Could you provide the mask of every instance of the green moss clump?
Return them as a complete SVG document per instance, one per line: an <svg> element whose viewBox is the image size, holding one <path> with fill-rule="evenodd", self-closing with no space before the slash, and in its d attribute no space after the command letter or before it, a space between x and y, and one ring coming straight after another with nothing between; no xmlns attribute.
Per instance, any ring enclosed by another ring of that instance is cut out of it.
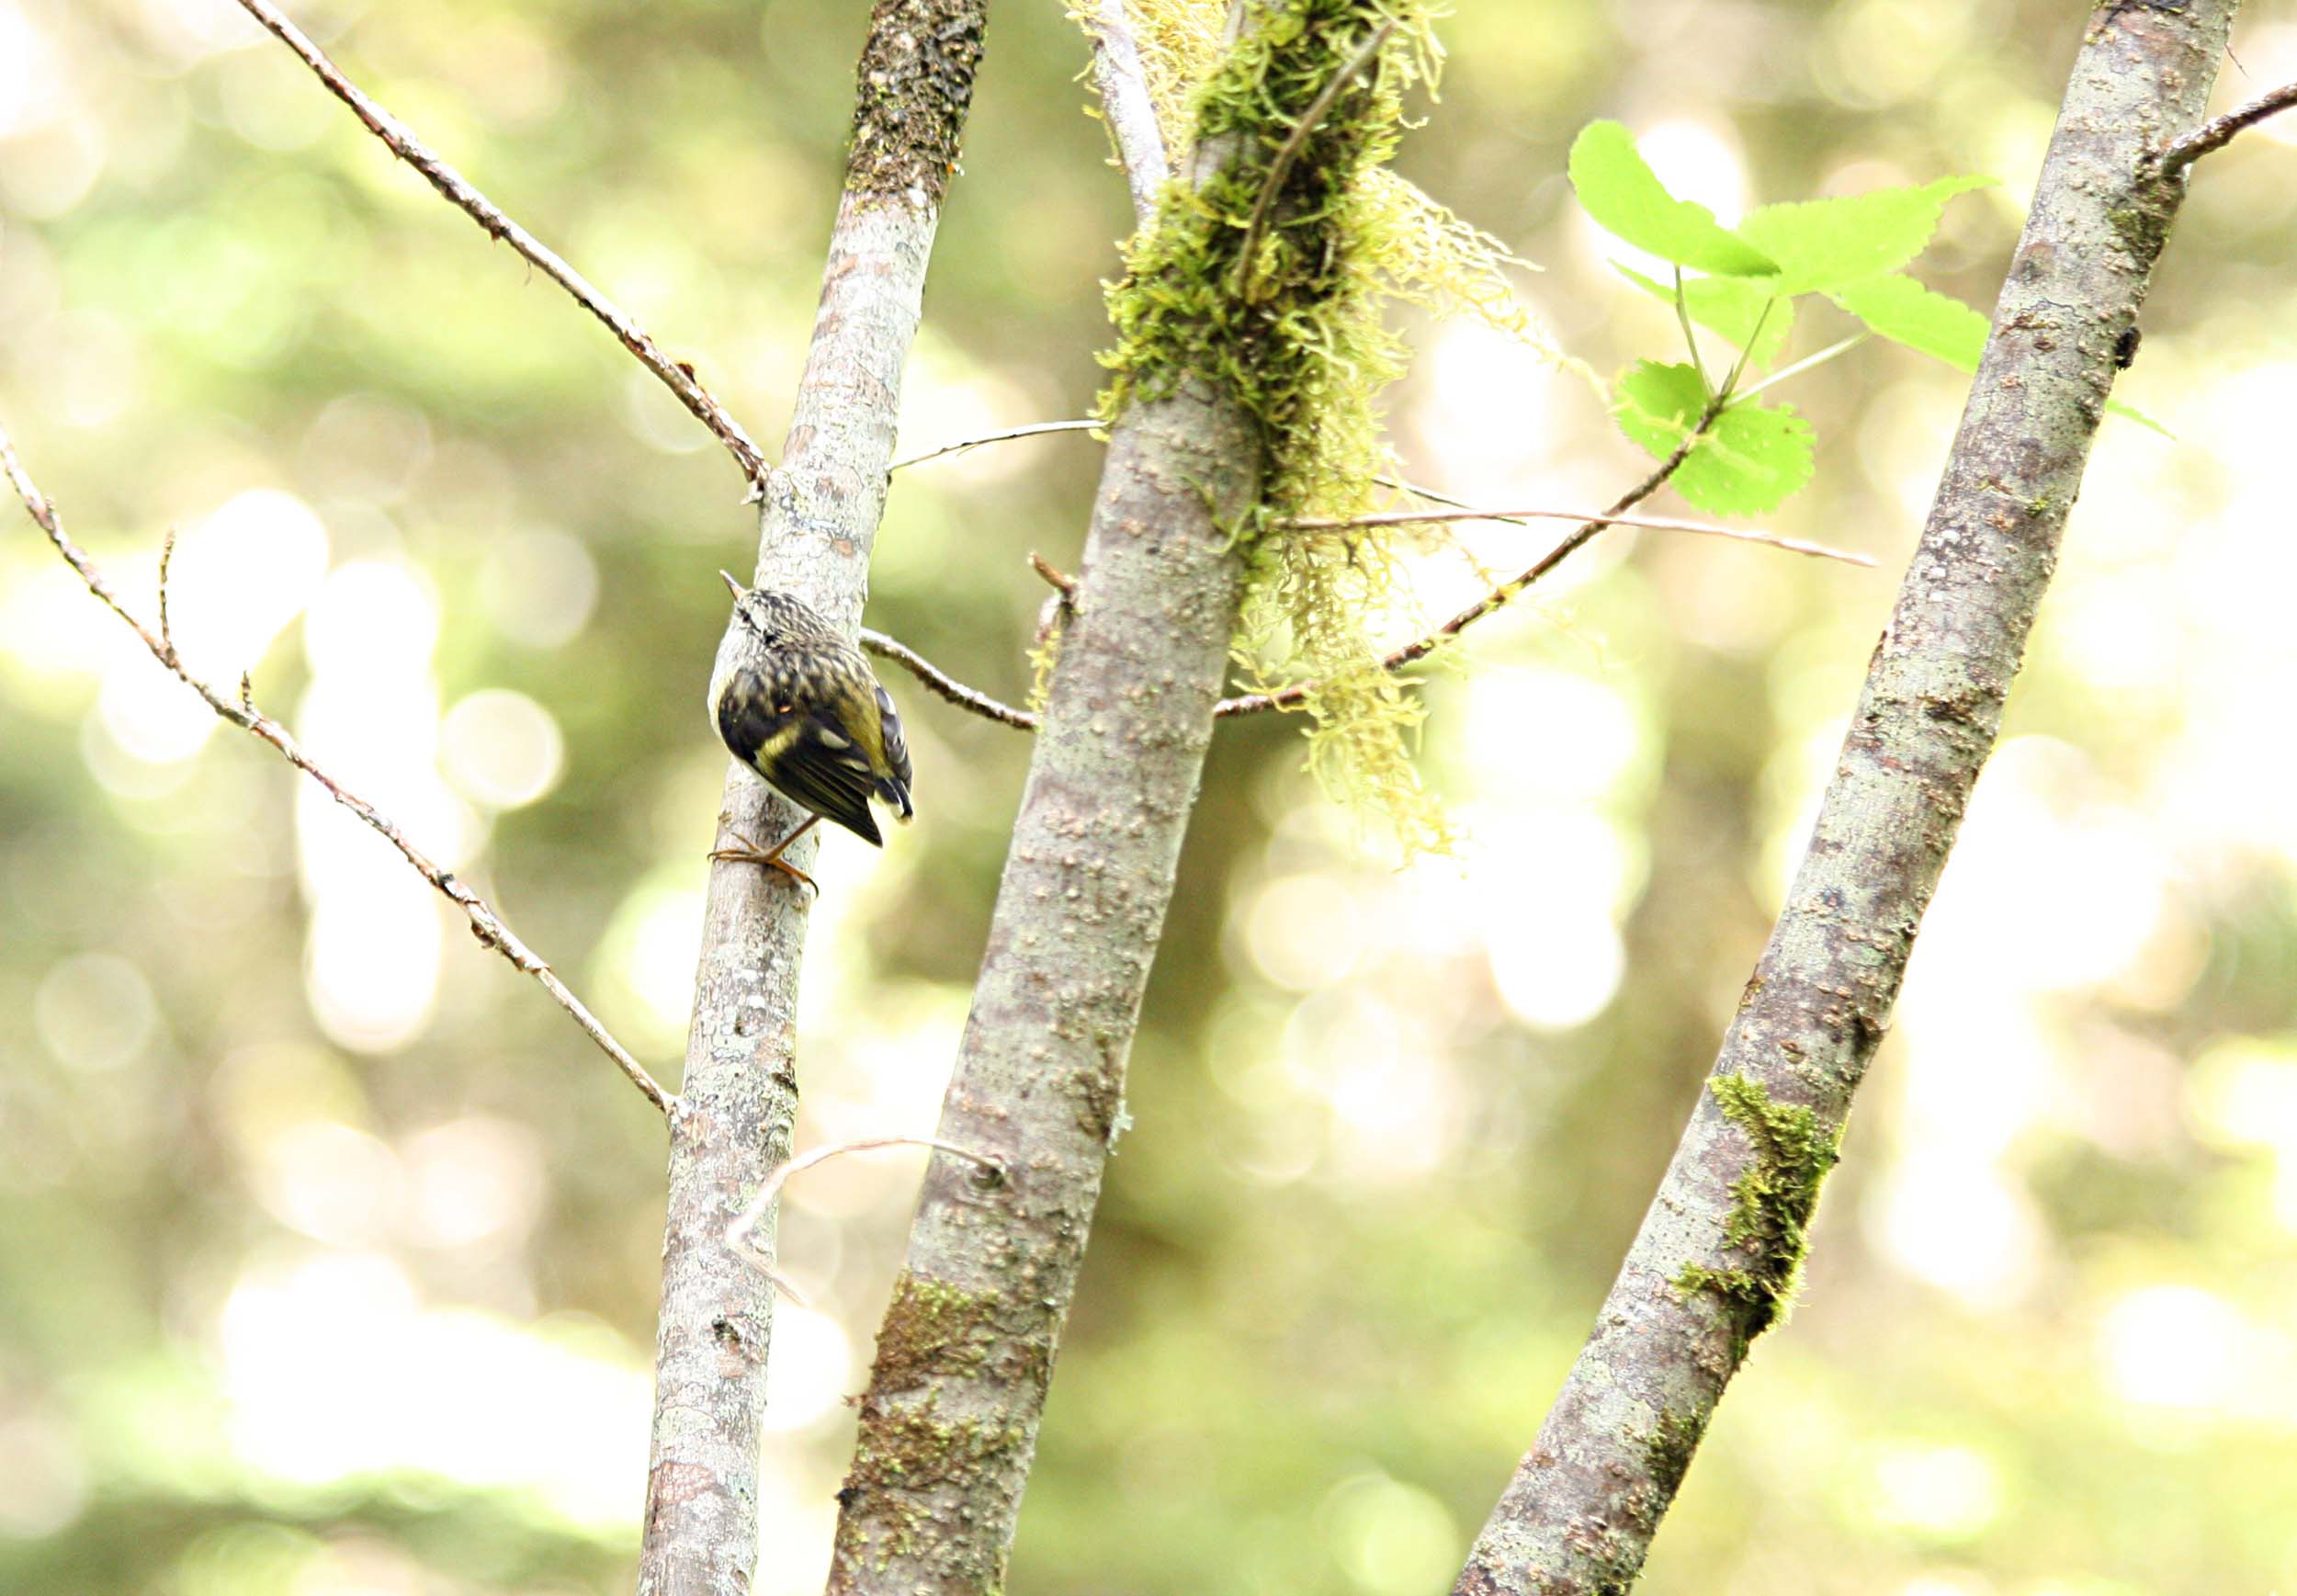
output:
<svg viewBox="0 0 2297 1596"><path fill-rule="evenodd" d="M1776 1103L1760 1082L1741 1074L1713 1077L1708 1086L1725 1117L1748 1138L1753 1161L1733 1184L1734 1205L1725 1222L1726 1245L1750 1255L1748 1267L1724 1271L1689 1263L1671 1281L1685 1296L1703 1289L1738 1305L1737 1351L1785 1316L1798 1289L1801 1267L1807 1247L1807 1226L1825 1179L1839 1160L1838 1137L1822 1126L1812 1109Z"/></svg>
<svg viewBox="0 0 2297 1596"><path fill-rule="evenodd" d="M1262 0L1247 33L1194 96L1194 148L1225 157L1196 187L1177 179L1165 189L1159 224L1133 241L1125 279L1112 289L1109 301L1118 345L1103 358L1113 376L1101 399L1103 416L1113 420L1129 401L1163 398L1194 377L1236 398L1260 426L1267 454L1266 510L1276 515L1301 514L1318 491L1318 475L1343 461L1359 472L1375 451L1365 399L1401 370L1397 343L1380 323L1363 255L1361 193L1365 174L1393 154L1401 123L1401 92L1423 73L1428 25L1414 6L1397 16L1375 0ZM1368 62L1361 52L1384 27L1391 30Z"/></svg>
<svg viewBox="0 0 2297 1596"><path fill-rule="evenodd" d="M1217 8L1181 0L1146 0L1138 8L1144 56L1180 171L1221 160L1200 185L1169 184L1158 224L1135 239L1108 301L1117 337L1101 404L1104 419L1196 381L1232 398L1256 424L1265 463L1262 501L1249 524L1231 529L1249 555L1251 580L1238 638L1238 662L1257 691L1304 683L1310 767L1329 793L1389 818L1409 851L1444 845L1449 829L1409 757L1421 707L1382 663L1371 632L1402 593L1397 529L1318 533L1278 529L1280 520L1352 517L1374 507L1377 476L1398 474L1383 436L1376 399L1404 368L1402 345L1382 321L1386 302L1399 299L1467 311L1537 342L1500 268L1509 255L1384 169L1404 127L1403 95L1432 78L1440 57L1424 5L1413 0L1260 0L1242 40L1223 55L1217 50Z"/></svg>

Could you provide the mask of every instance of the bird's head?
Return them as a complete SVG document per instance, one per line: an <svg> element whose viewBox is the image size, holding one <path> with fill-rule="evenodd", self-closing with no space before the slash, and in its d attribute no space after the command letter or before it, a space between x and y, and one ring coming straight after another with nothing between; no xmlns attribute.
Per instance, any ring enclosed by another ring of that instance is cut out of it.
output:
<svg viewBox="0 0 2297 1596"><path fill-rule="evenodd" d="M729 572L721 571L719 574L733 596L735 617L741 628L758 641L768 646L775 644L783 628L775 624L775 607L770 601L770 596L760 590L746 588Z"/></svg>

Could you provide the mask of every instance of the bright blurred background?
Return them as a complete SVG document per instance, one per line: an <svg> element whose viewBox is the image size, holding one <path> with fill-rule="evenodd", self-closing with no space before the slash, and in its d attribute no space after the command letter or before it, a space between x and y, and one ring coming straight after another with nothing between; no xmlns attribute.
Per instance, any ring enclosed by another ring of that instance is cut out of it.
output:
<svg viewBox="0 0 2297 1596"><path fill-rule="evenodd" d="M1613 534L1465 650L1470 671L1432 686L1424 762L1465 833L1458 855L1410 865L1315 794L1291 724L1232 723L1219 736L1133 1067L1130 1108L1023 1520L1015 1592L1402 1596L1443 1589L1565 1371L1668 1155L1774 909L1961 406L1954 374L1871 345L1786 391L1820 431L1819 480L1771 524L1876 554L1873 573L1703 539ZM0 518L0 1589L63 1596L559 1596L627 1587L643 1484L662 1187L661 1126L589 1046L370 836L164 677L10 505ZM2259 1592L2297 1586L2297 835L2285 703L2297 684L2285 460L2297 389L2297 117L2208 162L2161 271L2127 396L2180 436L2109 425L2029 665L1825 1204L1805 1303L1736 1384L1650 1562L1650 1592L2030 1596ZM231 0L0 0L0 413L32 471L147 613L163 529L179 526L173 616L197 669L255 686L327 764L485 891L647 1059L675 1072L722 755L698 702L752 520L725 457L591 322L391 162ZM1522 287L1567 349L1602 369L1675 349L1671 317L1616 277L1558 175L1568 137L1593 115L1626 119L1668 180L1721 210L1976 170L2003 186L1956 202L1920 276L1990 305L2083 21L2081 6L1949 0L1561 0L1533 8L1468 0L1445 28L1453 66L1406 171L1548 270ZM331 0L294 10L387 105L638 314L767 441L778 439L811 317L865 10L694 0ZM1001 6L905 397L904 448L1084 410L1126 201L1084 107L1082 40L1055 6ZM929 1129L952 1054L1028 748L891 678L916 744L922 820L882 855L832 836L806 972L801 1142ZM785 1258L819 1306L776 1318L759 1596L817 1590L868 1347L899 1253L918 1160L888 1154L823 1167L789 1194ZM870 618L987 689L1018 696L1040 590L1023 556L1074 559L1097 459L1074 435L984 449L897 478ZM1396 424L1414 475L1485 502L1606 499L1644 470L1584 387L1483 329L1423 325ZM2297 26L2257 6L2221 100L2297 77ZM1445 612L1477 580L1457 555L1428 558L1420 599ZM1511 570L1541 534L1499 527L1465 546ZM1843 333L1807 314L1789 358Z"/></svg>

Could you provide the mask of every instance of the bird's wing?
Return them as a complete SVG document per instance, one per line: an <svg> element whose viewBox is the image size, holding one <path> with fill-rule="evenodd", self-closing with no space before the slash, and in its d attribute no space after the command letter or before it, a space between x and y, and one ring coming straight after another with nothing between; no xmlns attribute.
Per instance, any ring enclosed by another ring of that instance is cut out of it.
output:
<svg viewBox="0 0 2297 1596"><path fill-rule="evenodd" d="M832 711L818 710L797 720L783 748L762 774L789 798L852 831L875 845L882 843L881 835L868 805L875 781L867 758Z"/></svg>
<svg viewBox="0 0 2297 1596"><path fill-rule="evenodd" d="M831 712L821 711L801 716L776 715L772 687L755 669L745 669L735 677L731 690L720 695L719 718L721 735L730 751L792 802L849 829L876 845L882 837L868 807L874 781L867 759Z"/></svg>

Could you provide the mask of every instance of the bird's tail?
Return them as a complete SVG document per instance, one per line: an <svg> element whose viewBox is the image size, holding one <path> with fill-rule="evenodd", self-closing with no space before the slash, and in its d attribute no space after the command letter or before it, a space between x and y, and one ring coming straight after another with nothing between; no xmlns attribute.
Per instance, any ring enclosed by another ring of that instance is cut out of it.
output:
<svg viewBox="0 0 2297 1596"><path fill-rule="evenodd" d="M885 803L899 811L898 817L900 821L907 822L911 819L914 811L910 792L906 784L890 777L880 777L876 782L877 796Z"/></svg>

